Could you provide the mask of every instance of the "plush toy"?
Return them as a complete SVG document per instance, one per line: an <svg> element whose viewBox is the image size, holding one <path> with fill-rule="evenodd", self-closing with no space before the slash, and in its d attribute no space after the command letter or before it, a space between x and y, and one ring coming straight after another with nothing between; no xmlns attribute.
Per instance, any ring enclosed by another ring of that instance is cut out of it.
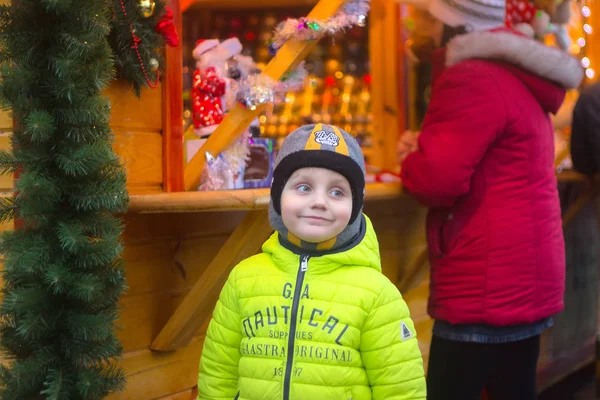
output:
<svg viewBox="0 0 600 400"><path fill-rule="evenodd" d="M551 23L553 28L553 32L557 43L560 48L566 51L569 51L572 42L567 30L567 26L571 18L571 0L565 0L556 6L556 12L551 17Z"/></svg>
<svg viewBox="0 0 600 400"><path fill-rule="evenodd" d="M506 11L505 24L510 27L520 31L528 36L542 41L547 34L554 34L558 45L562 49L566 51L570 48L570 40L565 26L570 18L570 7L569 0L564 0L559 4L554 0L506 0Z"/></svg>
<svg viewBox="0 0 600 400"><path fill-rule="evenodd" d="M200 137L208 135L214 131L223 118L223 106L222 97L225 93L226 86L226 82L223 76L212 63L219 44L219 40L198 40L192 56L197 60L196 68L193 74L193 81L191 94L192 100L192 116L194 127L194 133Z"/></svg>
<svg viewBox="0 0 600 400"><path fill-rule="evenodd" d="M196 69L193 74L192 97L192 113L195 135L202 137L211 134L222 121L226 110L225 96L231 87L230 80L227 74L227 62L235 55L241 53L242 45L236 37L220 42L214 39L196 41L196 46L192 54L196 61Z"/></svg>

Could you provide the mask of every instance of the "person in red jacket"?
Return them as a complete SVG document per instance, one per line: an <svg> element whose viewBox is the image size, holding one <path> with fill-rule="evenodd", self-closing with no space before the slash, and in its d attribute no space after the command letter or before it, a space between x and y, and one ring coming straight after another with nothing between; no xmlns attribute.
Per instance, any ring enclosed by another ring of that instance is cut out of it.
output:
<svg viewBox="0 0 600 400"><path fill-rule="evenodd" d="M544 45L506 28L493 28L502 24L503 14L494 0L434 0L428 9L441 22L436 40L441 47L432 54L432 95L417 144L412 148L410 138L399 144L403 151L412 150L402 162L402 179L405 190L430 209L427 224L431 271L428 313L435 319L428 371L428 400L479 400L484 388L491 400L534 400L536 396L536 372L541 332L552 325L552 316L562 310L565 274L565 253L561 222L561 214L554 168L554 136L549 114L557 112L565 96L565 89L578 87L583 77L583 71L578 61L566 53Z"/></svg>

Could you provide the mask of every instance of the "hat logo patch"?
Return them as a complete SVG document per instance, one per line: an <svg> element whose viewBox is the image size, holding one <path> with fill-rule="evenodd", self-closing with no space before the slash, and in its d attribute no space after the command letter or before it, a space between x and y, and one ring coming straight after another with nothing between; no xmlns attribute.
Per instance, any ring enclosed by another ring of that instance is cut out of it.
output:
<svg viewBox="0 0 600 400"><path fill-rule="evenodd" d="M340 142L340 139L335 133L331 132L327 132L323 130L320 130L315 132L315 142L322 145L326 145L330 146L335 147L339 146Z"/></svg>

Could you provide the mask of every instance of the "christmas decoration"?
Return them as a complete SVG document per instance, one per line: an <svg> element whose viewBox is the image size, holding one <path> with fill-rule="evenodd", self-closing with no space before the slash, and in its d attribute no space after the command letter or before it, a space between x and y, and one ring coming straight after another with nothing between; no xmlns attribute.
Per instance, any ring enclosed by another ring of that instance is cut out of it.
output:
<svg viewBox="0 0 600 400"><path fill-rule="evenodd" d="M155 72L157 71L159 67L159 61L153 58L151 60L150 58L149 65L150 71Z"/></svg>
<svg viewBox="0 0 600 400"><path fill-rule="evenodd" d="M172 46L177 46L179 41L173 22L173 16L171 11L166 5L166 0L112 0L113 10L112 28L109 36L109 40L114 53L118 78L129 82L139 97L142 87L154 88L158 86L161 72L160 67L163 63L161 47L165 44ZM160 66L153 71L149 64L153 58Z"/></svg>
<svg viewBox="0 0 600 400"><path fill-rule="evenodd" d="M179 39L175 28L174 21L173 22L174 17L172 11L169 7L166 7L165 12L159 22L155 27L155 31L161 35L165 41L166 44L171 47L176 47L179 43Z"/></svg>
<svg viewBox="0 0 600 400"><path fill-rule="evenodd" d="M206 153L207 166L203 172L200 185L198 190L205 191L242 189L245 186L243 180L245 167L249 158L250 150L250 134L248 129L229 148L216 157L213 157L210 153Z"/></svg>
<svg viewBox="0 0 600 400"><path fill-rule="evenodd" d="M0 341L5 361L0 368L0 398L9 400L52 399L60 400L75 399L99 400L124 387L124 374L114 363L123 350L114 333L114 324L117 319L117 301L126 288L124 271L118 259L123 247L119 239L123 228L120 220L110 214L124 212L127 208L126 174L111 146L110 105L101 94L113 77L114 63L108 41L111 11L106 2L94 0L72 1L22 1L16 6L0 6L0 44L3 54L1 65L0 99L4 108L11 109L16 123L12 136L14 152L0 152L0 169L4 172L20 171L13 196L0 201L0 219L6 221L15 218L21 221L17 230L3 233L0 248L4 260L2 298L0 309Z"/></svg>
<svg viewBox="0 0 600 400"><path fill-rule="evenodd" d="M212 133L223 119L224 114L223 105L223 96L225 95L227 83L225 75L225 67L226 61L233 55L228 51L219 45L219 40L197 40L195 48L193 52L193 56L197 61L197 67L193 74L193 81L191 94L192 98L192 116L196 135L201 137Z"/></svg>
<svg viewBox="0 0 600 400"><path fill-rule="evenodd" d="M153 0L141 0L139 3L140 8L143 18L147 18L151 17L154 13L156 2Z"/></svg>
<svg viewBox="0 0 600 400"><path fill-rule="evenodd" d="M552 33L556 38L558 44L561 49L568 51L571 45L569 36L565 25L569 19L569 0L558 3L554 0L507 0L505 22L506 26L517 29L528 36L543 40L546 35Z"/></svg>
<svg viewBox="0 0 600 400"><path fill-rule="evenodd" d="M276 81L265 75L259 74L253 74L242 80L236 86L236 101L244 107L253 110L262 105L282 101L286 93L299 90L303 87L308 73L304 67L304 63L301 63L295 71L284 76L282 81Z"/></svg>
<svg viewBox="0 0 600 400"><path fill-rule="evenodd" d="M273 38L267 44L270 52L274 54L291 38L304 41L309 40L317 40L327 34L332 35L338 32L344 31L356 25L360 26L364 26L369 9L369 0L348 0L341 11L340 11L326 21L312 20L303 17L298 19L291 18L281 23L276 27Z"/></svg>
<svg viewBox="0 0 600 400"><path fill-rule="evenodd" d="M593 31L593 27L590 25L592 20L591 10L587 3L587 0L584 0L582 6L580 6L578 15L581 25L581 36L577 39L573 45L573 51L580 58L582 67L585 68L585 73L588 83L596 79L596 74L591 64L591 60L588 56L588 43L591 38L590 37Z"/></svg>

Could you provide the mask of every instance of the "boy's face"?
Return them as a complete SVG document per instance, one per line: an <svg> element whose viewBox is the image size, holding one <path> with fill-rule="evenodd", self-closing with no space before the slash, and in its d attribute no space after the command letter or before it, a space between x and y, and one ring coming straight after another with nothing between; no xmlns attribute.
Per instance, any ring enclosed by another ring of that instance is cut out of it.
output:
<svg viewBox="0 0 600 400"><path fill-rule="evenodd" d="M318 243L331 239L341 233L348 225L352 212L352 194L350 184L344 176L331 170L320 168L302 168L295 171L287 181L281 196L281 213L284 225L291 233L305 242Z"/></svg>

